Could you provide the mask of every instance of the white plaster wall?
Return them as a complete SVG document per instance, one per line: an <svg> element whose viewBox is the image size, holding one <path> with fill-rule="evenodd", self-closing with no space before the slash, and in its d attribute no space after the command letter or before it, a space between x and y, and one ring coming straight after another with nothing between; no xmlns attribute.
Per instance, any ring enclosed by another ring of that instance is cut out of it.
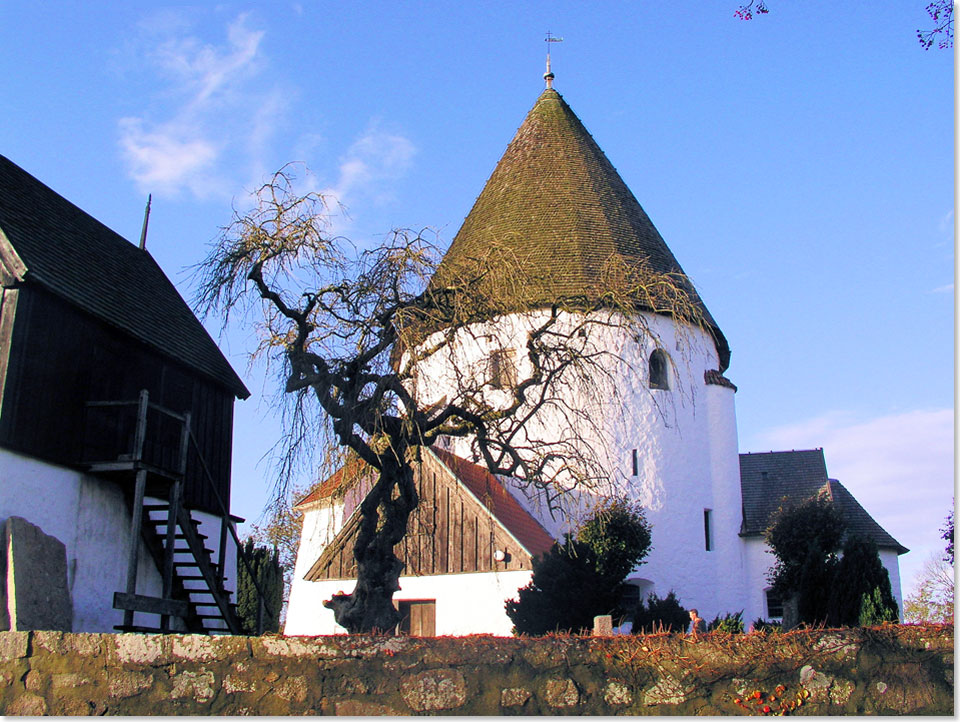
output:
<svg viewBox="0 0 960 722"><path fill-rule="evenodd" d="M394 603L409 600L436 600L436 632L437 636L479 634L511 636L512 624L504 609L505 600L517 597L518 590L530 581L531 571L510 571L413 577L404 576L400 577L400 590L394 594ZM299 605L302 611L294 621L289 617L283 633L288 636L300 635L304 636L338 634L345 634L346 630L336 624L332 610L323 607L321 603L336 594L353 592L355 580L304 582L301 587Z"/></svg>
<svg viewBox="0 0 960 722"><path fill-rule="evenodd" d="M892 593L897 603L900 615L900 621L902 622L904 618L902 591L899 566L899 558L895 550L889 549L880 549L880 556L881 561L887 570L890 580Z"/></svg>
<svg viewBox="0 0 960 722"><path fill-rule="evenodd" d="M738 589L744 581L745 567L739 542L740 512L739 468L733 390L704 384L704 371L718 368L718 358L712 339L700 330L678 325L663 316L644 314L628 327L604 316L588 329L584 349L608 351L592 384L571 383L558 392L559 404L540 411L523 438L570 439L578 448L591 450L606 476L590 493L568 497L562 515L550 515L542 497L512 490L524 506L533 512L556 538L575 528L589 513L597 498L610 494L626 494L642 503L653 528L653 551L636 573L654 582L660 595L674 589L685 606L696 606L703 616L740 610ZM418 375L417 394L427 402L447 396L448 402L457 399L457 374L483 374L490 351L501 346L516 349L520 381L530 372L525 353L526 331L543 319L545 311L526 315L514 315L462 331L456 345L424 362ZM670 390L649 389L647 364L650 353L659 346L670 355ZM703 509L713 509L715 551L704 550ZM469 440L452 440L452 451L469 459L472 455ZM639 475L632 474L632 449L638 449ZM563 320L570 329L583 318L571 315ZM489 391L486 399L496 404L498 391Z"/></svg>
<svg viewBox="0 0 960 722"><path fill-rule="evenodd" d="M325 504L311 507L303 511L303 521L284 627L284 635L298 635L334 633L313 631L327 614L332 624L332 612L321 606L323 602L339 589L325 594L317 588L322 584L308 581L303 578L344 524L343 514L344 508L342 504ZM355 582L347 582L352 590Z"/></svg>
<svg viewBox="0 0 960 722"><path fill-rule="evenodd" d="M123 623L123 611L113 609L113 593L125 589L130 519L120 487L60 466L53 465L0 448L0 519L19 516L38 526L46 533L59 539L66 547L69 586L73 603L73 632L114 632L114 625ZM137 585L138 593L159 597L162 590L161 578L145 547L141 544Z"/></svg>
<svg viewBox="0 0 960 722"><path fill-rule="evenodd" d="M73 607L73 632L115 633L114 625L123 623L123 611L113 609L113 593L125 590L129 547L130 515L120 486L67 468L54 465L0 448L0 521L14 515L24 518L65 544L67 557L68 581ZM138 595L162 596L162 579L146 546L140 542L137 587ZM220 518L203 512L193 511L191 516L200 522L199 531L208 537L204 545L212 549L212 561L217 562L220 536ZM226 588L234 591L236 582L236 547L228 537L225 565ZM137 614L134 622L153 624L157 617ZM199 587L203 583L187 582L188 586ZM148 499L146 503L158 503L163 500Z"/></svg>
<svg viewBox="0 0 960 722"><path fill-rule="evenodd" d="M770 621L767 613L765 591L770 585L767 579L767 573L774 563L775 559L762 537L756 536L742 538L746 576L746 582L743 590L744 600L743 620L747 627L758 618Z"/></svg>

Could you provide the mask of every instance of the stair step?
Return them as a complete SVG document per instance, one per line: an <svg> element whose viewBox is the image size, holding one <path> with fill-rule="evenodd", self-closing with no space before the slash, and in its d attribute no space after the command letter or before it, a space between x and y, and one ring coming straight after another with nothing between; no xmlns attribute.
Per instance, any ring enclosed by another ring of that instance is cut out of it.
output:
<svg viewBox="0 0 960 722"><path fill-rule="evenodd" d="M174 553L192 553L192 550L188 547L174 547ZM204 547L202 551L208 555L208 556L212 554L214 550Z"/></svg>
<svg viewBox="0 0 960 722"><path fill-rule="evenodd" d="M182 581L206 581L205 577L201 575L177 575L178 579ZM230 579L224 576L223 581L227 581ZM198 592L202 590L196 589L198 590L187 590L190 591L196 591Z"/></svg>

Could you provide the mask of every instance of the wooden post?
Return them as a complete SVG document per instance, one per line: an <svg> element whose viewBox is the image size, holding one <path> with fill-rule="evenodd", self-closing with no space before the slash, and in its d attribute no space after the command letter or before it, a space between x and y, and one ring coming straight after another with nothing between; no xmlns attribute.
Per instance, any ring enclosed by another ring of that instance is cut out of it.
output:
<svg viewBox="0 0 960 722"><path fill-rule="evenodd" d="M224 515L221 520L221 524L219 540L217 571L217 579L221 587L223 587L225 573L226 553L227 537L229 521L229 516ZM238 554L241 552L238 548Z"/></svg>
<svg viewBox="0 0 960 722"><path fill-rule="evenodd" d="M146 480L146 470L139 468L139 463L142 458L143 449L146 432L146 423L149 395L147 389L142 389L139 394L137 423L135 431L133 454L135 465L137 469L133 504L131 516L130 537L130 544L128 560L126 590L126 594L135 594L139 555L143 508ZM124 610L124 625L129 626L133 625L134 614L133 610Z"/></svg>
<svg viewBox="0 0 960 722"><path fill-rule="evenodd" d="M128 560L126 594L135 594L139 555L144 496L146 480L146 470L140 469L137 473L130 531L130 546ZM124 625L129 626L133 624L133 610L124 610Z"/></svg>

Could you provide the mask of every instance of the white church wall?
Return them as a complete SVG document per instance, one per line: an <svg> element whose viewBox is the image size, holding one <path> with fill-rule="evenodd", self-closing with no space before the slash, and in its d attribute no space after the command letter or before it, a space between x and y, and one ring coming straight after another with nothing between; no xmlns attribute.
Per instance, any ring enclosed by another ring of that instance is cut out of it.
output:
<svg viewBox="0 0 960 722"><path fill-rule="evenodd" d="M0 521L12 516L22 517L65 544L67 557L68 581L73 607L73 631L109 633L124 620L122 611L113 609L113 593L125 589L130 519L121 487L66 468L50 464L0 448ZM162 590L161 578L145 547L141 545L138 569L137 589L140 594L159 596Z"/></svg>
<svg viewBox="0 0 960 722"><path fill-rule="evenodd" d="M767 612L766 591L770 586L767 580L767 574L775 560L764 540L758 536L750 536L742 539L745 567L744 606L743 619L747 628L754 621L760 617L769 622L770 618Z"/></svg>
<svg viewBox="0 0 960 722"><path fill-rule="evenodd" d="M742 507L737 430L733 389L717 385L707 385L705 389L710 464L713 489L712 525L714 530L712 541L717 559L717 568L720 573L717 579L717 608L722 613L734 613L746 607L745 592L747 585L747 569L744 546L739 534L742 518Z"/></svg>
<svg viewBox="0 0 960 722"><path fill-rule="evenodd" d="M436 632L437 636L450 635L489 634L504 636L511 636L512 624L503 607L507 599L516 598L518 589L530 582L531 571L503 572L470 573L413 577L404 576L400 577L400 590L393 595L394 602L432 600L436 602ZM355 580L318 581L301 584L297 617L292 619L289 612L284 632L286 636L345 634L346 630L335 623L333 611L322 606L322 602L339 593L351 593L355 585Z"/></svg>
<svg viewBox="0 0 960 722"><path fill-rule="evenodd" d="M903 621L904 615L902 592L899 565L899 558L895 550L891 549L881 549L879 555L882 562L888 573L890 580L892 593L897 603L901 622Z"/></svg>
<svg viewBox="0 0 960 722"><path fill-rule="evenodd" d="M738 536L740 503L739 472L733 390L704 384L704 371L718 368L718 358L712 339L701 330L678 325L662 315L641 314L641 323L628 328L601 316L588 329L584 349L608 350L595 383L563 387L558 394L563 403L540 410L526 432L520 435L521 443L541 438L566 439L579 448L589 448L609 476L593 493L573 495L563 501L563 514L550 514L542 499L511 486L515 496L557 538L574 529L587 517L596 498L611 494L625 494L641 502L653 527L653 551L636 573L655 582L659 595L675 589L683 604L697 607L704 615L736 610L744 569ZM428 402L444 397L456 398L456 373L484 374L491 351L501 347L515 349L518 381L531 373L525 347L527 330L544 319L546 311L513 315L461 331L456 345L425 362L418 377L418 391ZM669 390L650 389L648 362L653 349L662 348L669 356ZM703 510L712 510L713 550L705 550ZM453 440L451 451L471 459L469 440ZM584 317L569 315L560 323L563 329L573 328ZM491 390L487 398L495 403L505 392ZM637 474L633 473L633 450L637 453ZM645 331L635 338L636 325L645 326Z"/></svg>

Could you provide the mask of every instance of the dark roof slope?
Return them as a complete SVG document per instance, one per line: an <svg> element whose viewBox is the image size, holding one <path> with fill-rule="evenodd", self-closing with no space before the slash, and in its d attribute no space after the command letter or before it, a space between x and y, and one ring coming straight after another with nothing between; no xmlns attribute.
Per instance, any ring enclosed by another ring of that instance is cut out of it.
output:
<svg viewBox="0 0 960 722"><path fill-rule="evenodd" d="M74 205L6 158L0 155L0 246L4 235L26 269L22 280L35 283L167 356L175 359L226 387L241 399L249 396L249 392L197 318L149 253L140 249Z"/></svg>
<svg viewBox="0 0 960 722"><path fill-rule="evenodd" d="M656 228L606 156L561 96L553 89L544 90L514 137L454 239L437 272L437 284L483 256L492 245L502 249L526 268L536 271L532 297L528 288L523 305L544 306L565 298L577 297L597 286L606 263L617 257L631 267L645 266L655 272L679 275L713 331L722 369L729 364L729 345Z"/></svg>
<svg viewBox="0 0 960 722"><path fill-rule="evenodd" d="M841 483L828 477L822 448L810 450L740 454L741 485L743 512L742 535L761 535L769 524L770 517L780 506L784 499L796 502L814 497L823 490L838 507L848 525L848 532L865 536L873 540L879 547L896 549L899 555L909 551L880 526Z"/></svg>

